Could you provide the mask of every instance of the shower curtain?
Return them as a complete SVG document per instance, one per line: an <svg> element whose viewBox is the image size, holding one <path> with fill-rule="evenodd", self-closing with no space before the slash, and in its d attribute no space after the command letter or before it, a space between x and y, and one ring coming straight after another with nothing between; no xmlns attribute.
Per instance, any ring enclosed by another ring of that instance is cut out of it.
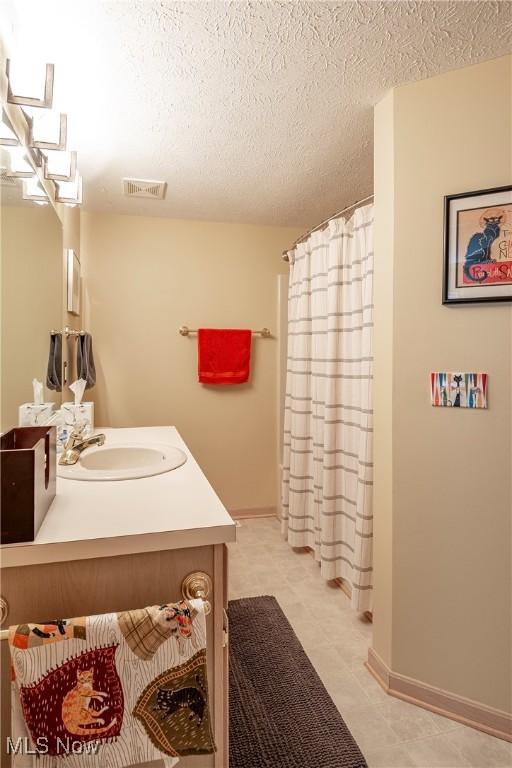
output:
<svg viewBox="0 0 512 768"><path fill-rule="evenodd" d="M373 204L356 210L350 220L335 219L322 231L316 232L289 253L290 269L288 308L288 347L283 449L282 506L282 530L291 547L308 547L312 549L325 579L343 578L351 587L352 606L359 611L371 610L372 570L372 492L373 478L372 445L373 420L372 397L373 271Z"/></svg>

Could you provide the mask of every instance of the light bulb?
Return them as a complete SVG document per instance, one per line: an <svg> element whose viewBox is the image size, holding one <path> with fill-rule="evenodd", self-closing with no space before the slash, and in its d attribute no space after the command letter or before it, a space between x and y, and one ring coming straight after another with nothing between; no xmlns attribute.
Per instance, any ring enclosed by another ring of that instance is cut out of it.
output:
<svg viewBox="0 0 512 768"><path fill-rule="evenodd" d="M7 59L7 69L10 91L8 99L11 103L30 104L34 106L51 107L53 94L53 66L32 60L24 54L15 60Z"/></svg>
<svg viewBox="0 0 512 768"><path fill-rule="evenodd" d="M68 182L56 182L57 192L55 198L57 202L72 204L82 204L82 179L79 173L77 171L73 180Z"/></svg>
<svg viewBox="0 0 512 768"><path fill-rule="evenodd" d="M23 183L23 198L25 199L42 202L48 202L48 197L38 178L34 176L34 178L25 180Z"/></svg>
<svg viewBox="0 0 512 768"><path fill-rule="evenodd" d="M67 116L53 110L43 110L34 108L25 110L33 115L30 136L30 146L45 149L65 150L66 146L67 132Z"/></svg>
<svg viewBox="0 0 512 768"><path fill-rule="evenodd" d="M6 115L3 109L2 111L2 119L0 123L0 145L15 146L19 145L19 140L9 123Z"/></svg>
<svg viewBox="0 0 512 768"><path fill-rule="evenodd" d="M26 147L22 146L10 146L6 148L10 158L10 170L7 175L15 177L30 179L34 176L35 172L32 166L28 160Z"/></svg>
<svg viewBox="0 0 512 768"><path fill-rule="evenodd" d="M48 179L64 181L70 181L74 179L76 174L76 152L53 150L45 150L46 161L45 166L45 177Z"/></svg>

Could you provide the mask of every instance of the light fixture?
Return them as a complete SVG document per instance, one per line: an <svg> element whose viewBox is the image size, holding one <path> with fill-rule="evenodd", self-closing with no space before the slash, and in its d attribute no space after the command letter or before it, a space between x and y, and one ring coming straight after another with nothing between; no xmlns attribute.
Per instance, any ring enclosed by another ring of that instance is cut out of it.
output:
<svg viewBox="0 0 512 768"><path fill-rule="evenodd" d="M43 204L48 203L49 199L47 194L38 178L33 178L28 180L23 181L23 191L22 195L24 200L29 200Z"/></svg>
<svg viewBox="0 0 512 768"><path fill-rule="evenodd" d="M34 177L35 173L34 169L28 158L27 148L21 146L11 146L7 149L9 157L9 168L7 175L14 178L30 179Z"/></svg>
<svg viewBox="0 0 512 768"><path fill-rule="evenodd" d="M0 124L0 145L5 146L18 146L20 142L16 134L4 109L2 107L2 118Z"/></svg>
<svg viewBox="0 0 512 768"><path fill-rule="evenodd" d="M9 109L9 115L3 110L2 121L3 125L0 131L0 145L4 145L11 155L9 177L26 179L23 185L23 198L44 204L50 201L72 206L82 204L82 179L77 169L77 155L75 151L67 151L67 114L51 109L53 101L54 65L46 64L44 83L41 70L25 61L17 62L15 68L11 60L6 59L7 88L7 102L18 106ZM26 124L21 140L18 135L18 118L24 118ZM15 128L8 119L16 115ZM40 92L41 96L28 95Z"/></svg>
<svg viewBox="0 0 512 768"><path fill-rule="evenodd" d="M71 182L76 176L77 162L77 153L74 151L64 151L46 150L44 154L44 175L47 180Z"/></svg>
<svg viewBox="0 0 512 768"><path fill-rule="evenodd" d="M24 61L17 62L14 68L10 59L6 59L6 74L8 83L7 98L8 103L24 106L51 108L53 99L54 64L46 64L44 85L42 84L41 79L37 77L37 68L28 62ZM22 94L27 93L31 92L42 92L42 97L35 97ZM41 91L41 85L43 85L43 90Z"/></svg>
<svg viewBox="0 0 512 768"><path fill-rule="evenodd" d="M29 135L28 143L30 147L41 149L57 150L61 151L66 149L67 137L67 115L62 113L56 113L52 111L48 111L40 114L28 115Z"/></svg>
<svg viewBox="0 0 512 768"><path fill-rule="evenodd" d="M56 202L64 203L71 206L83 203L82 202L82 179L77 170L74 180L67 182L55 182L56 190L55 198Z"/></svg>

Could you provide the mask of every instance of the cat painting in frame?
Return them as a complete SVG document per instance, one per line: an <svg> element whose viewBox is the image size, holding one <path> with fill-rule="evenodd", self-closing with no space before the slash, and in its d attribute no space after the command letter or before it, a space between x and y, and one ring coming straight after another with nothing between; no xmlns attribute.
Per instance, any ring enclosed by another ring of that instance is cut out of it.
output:
<svg viewBox="0 0 512 768"><path fill-rule="evenodd" d="M512 301L512 185L446 196L444 200L444 261L443 304L494 302Z"/></svg>

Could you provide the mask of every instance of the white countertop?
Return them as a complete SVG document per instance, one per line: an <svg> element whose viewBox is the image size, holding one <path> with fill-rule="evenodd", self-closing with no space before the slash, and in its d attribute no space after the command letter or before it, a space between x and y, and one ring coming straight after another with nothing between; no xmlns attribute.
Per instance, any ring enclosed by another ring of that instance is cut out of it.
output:
<svg viewBox="0 0 512 768"><path fill-rule="evenodd" d="M0 547L1 566L7 567L190 547L204 546L235 541L237 527L206 478L175 427L143 427L145 428L95 429L95 433L102 432L106 434L106 445L129 442L166 444L181 448L187 455L187 462L175 470L151 477L118 481L80 481L57 478L57 494L34 541L30 543L4 545Z"/></svg>

